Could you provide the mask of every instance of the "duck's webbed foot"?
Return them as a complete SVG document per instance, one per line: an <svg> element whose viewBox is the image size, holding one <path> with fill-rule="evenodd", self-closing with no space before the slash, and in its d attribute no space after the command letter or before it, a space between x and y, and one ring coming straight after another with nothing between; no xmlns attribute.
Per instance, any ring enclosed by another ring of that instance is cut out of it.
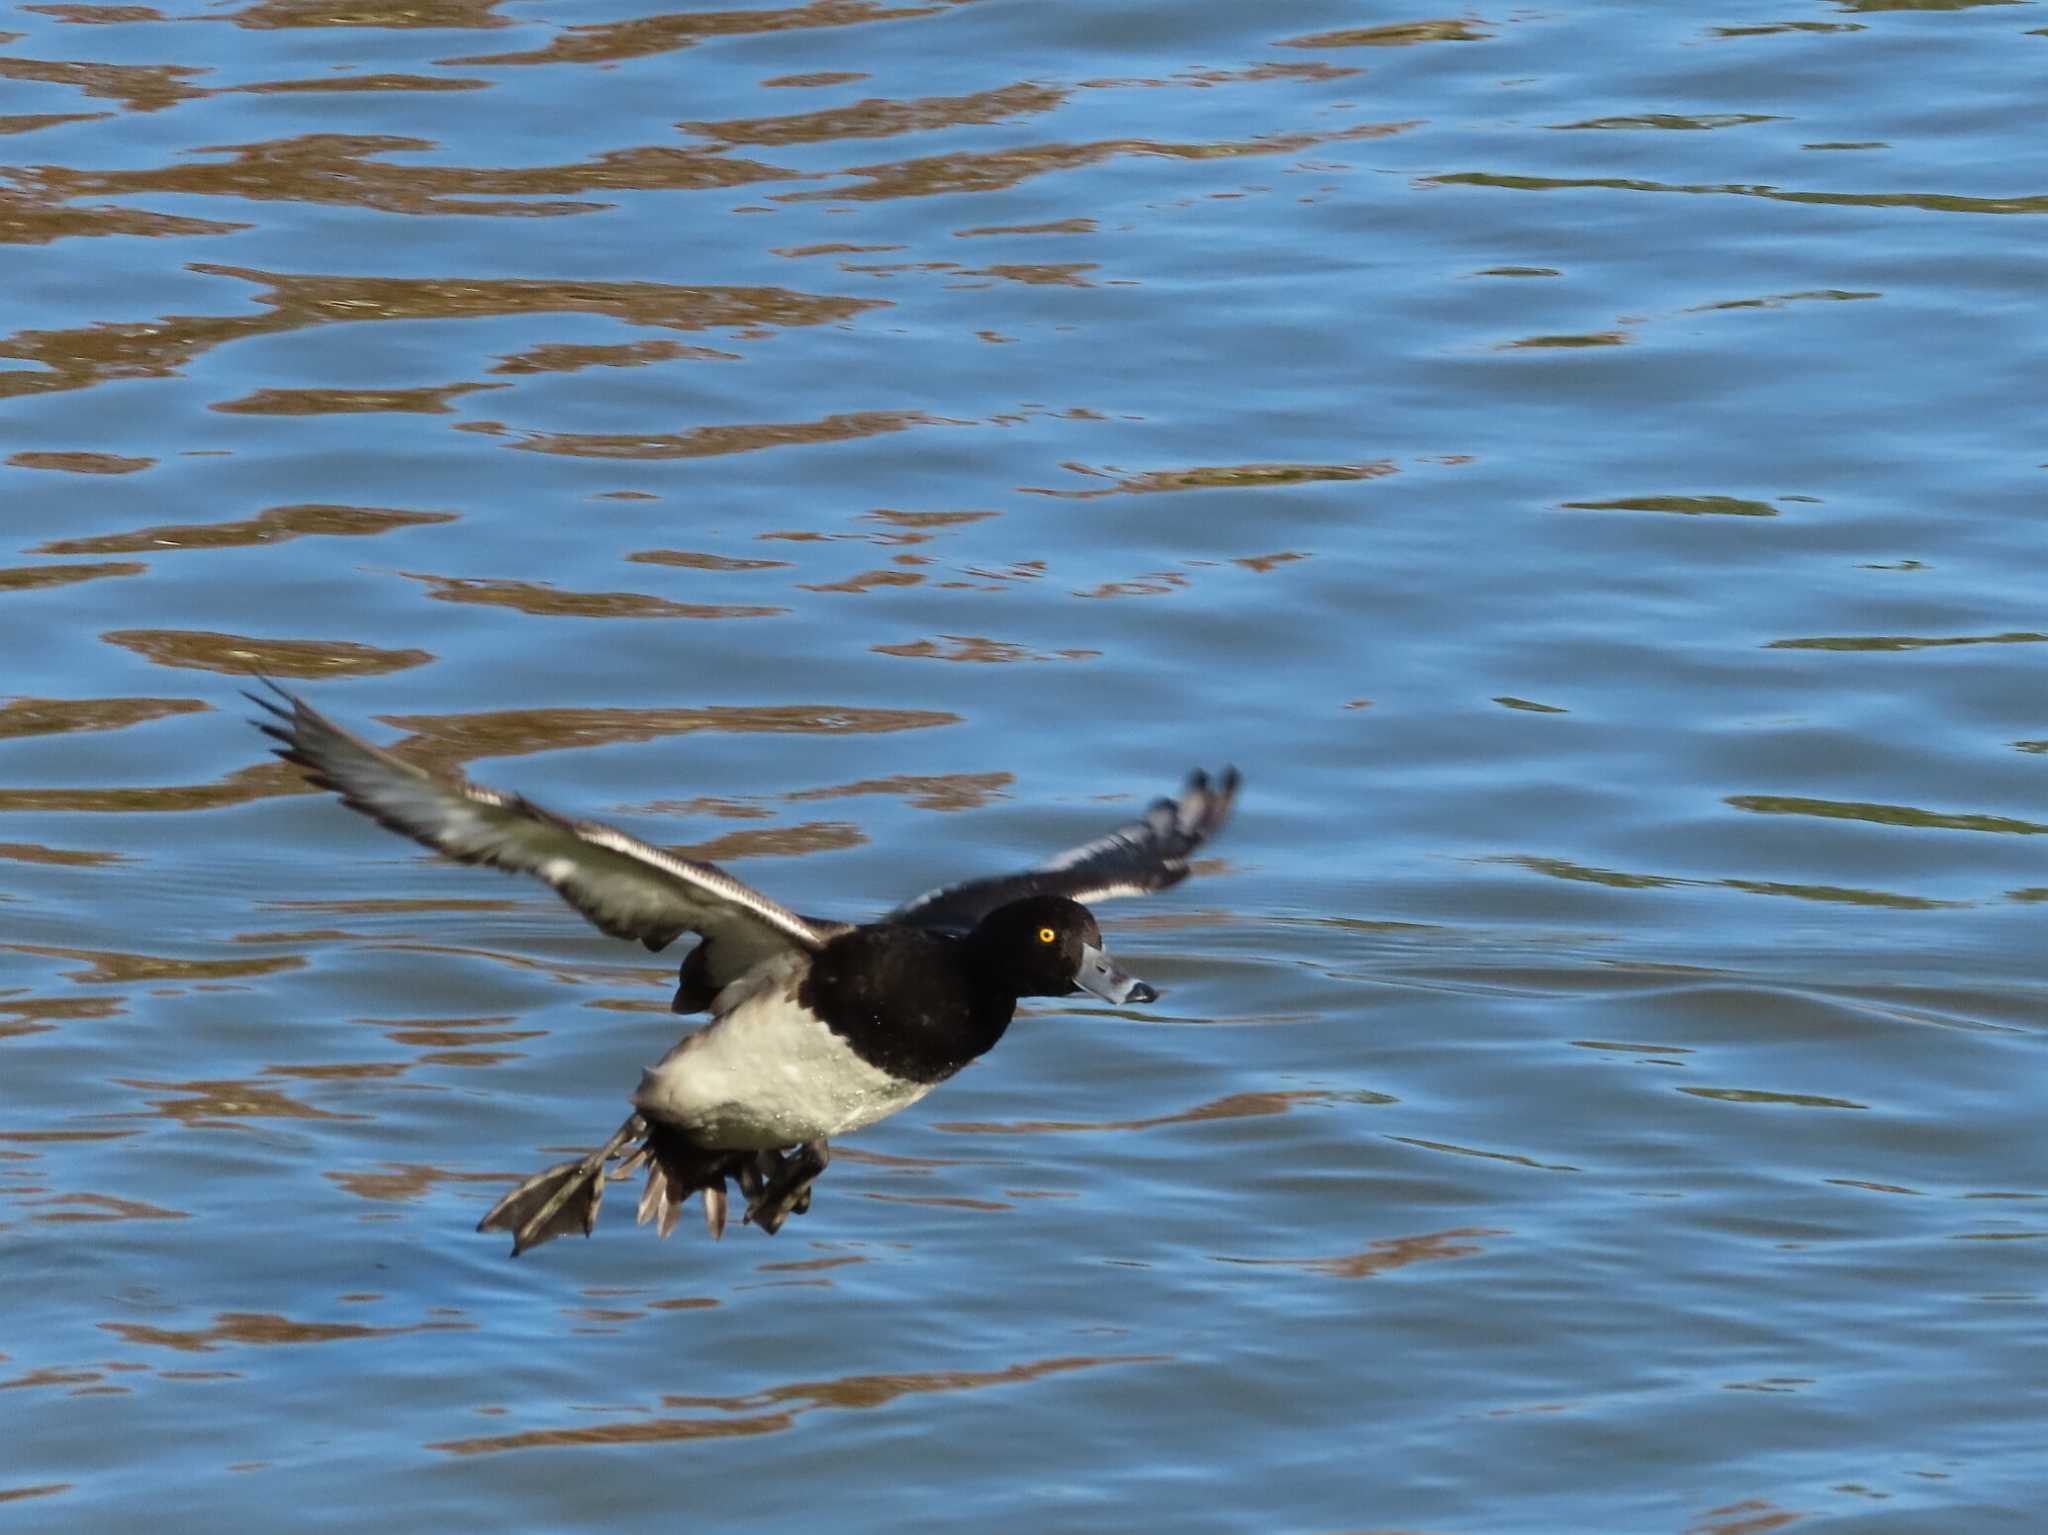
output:
<svg viewBox="0 0 2048 1535"><path fill-rule="evenodd" d="M513 1234L513 1255L574 1230L581 1230L587 1237L593 1230L603 1198L607 1161L620 1156L625 1145L645 1132L645 1124L637 1114L629 1118L606 1144L584 1157L556 1165L524 1181L498 1201L477 1226L478 1231L503 1230Z"/></svg>
<svg viewBox="0 0 2048 1535"><path fill-rule="evenodd" d="M766 1152L763 1157L776 1157L772 1171L759 1160L741 1173L742 1188L751 1198L744 1220L773 1236L791 1214L804 1214L810 1206L811 1185L830 1163L829 1145L823 1139L803 1144L785 1157Z"/></svg>

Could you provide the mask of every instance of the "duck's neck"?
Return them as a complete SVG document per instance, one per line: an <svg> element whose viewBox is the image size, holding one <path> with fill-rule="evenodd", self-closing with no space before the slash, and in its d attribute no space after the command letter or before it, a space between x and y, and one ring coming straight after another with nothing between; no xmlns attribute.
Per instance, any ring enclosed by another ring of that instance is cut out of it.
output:
<svg viewBox="0 0 2048 1535"><path fill-rule="evenodd" d="M978 1001L991 1008L1000 1005L1006 1018L1011 1014L1023 993L1017 989L1007 962L1009 956L1006 943L979 927L959 938L957 951L962 961L961 974Z"/></svg>
<svg viewBox="0 0 2048 1535"><path fill-rule="evenodd" d="M968 941L906 928L876 927L855 930L830 944L813 963L798 992L798 999L872 1064L912 1080L936 1083L998 1043L1014 1012L1015 996L999 986L991 989Z"/></svg>

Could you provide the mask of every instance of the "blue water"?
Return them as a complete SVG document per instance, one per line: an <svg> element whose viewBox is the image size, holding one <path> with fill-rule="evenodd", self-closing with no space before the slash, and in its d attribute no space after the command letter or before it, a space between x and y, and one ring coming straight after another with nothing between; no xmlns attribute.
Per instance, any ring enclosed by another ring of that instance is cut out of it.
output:
<svg viewBox="0 0 2048 1535"><path fill-rule="evenodd" d="M463 2L378 10L263 0L239 9L37 4L0 14L0 1294L0 1528L877 1530L1965 1535L2036 1527L2048 1406L2041 1322L2044 777L2040 239L2048 145L2036 128L2048 18L2037 4L1589 5L1440 17L1382 8L839 2L664 13ZM419 760L716 860L801 910L849 918L1074 844L1225 759L1247 775L1239 816L1188 885L1099 913L1118 956L1166 994L1147 1010L1035 1002L999 1049L916 1108L838 1146L812 1211L780 1234L636 1231L618 1194L595 1236L511 1259L470 1227L512 1179L608 1133L639 1070L672 1042L673 962L597 935L540 887L436 862L302 786L241 722L252 669Z"/></svg>

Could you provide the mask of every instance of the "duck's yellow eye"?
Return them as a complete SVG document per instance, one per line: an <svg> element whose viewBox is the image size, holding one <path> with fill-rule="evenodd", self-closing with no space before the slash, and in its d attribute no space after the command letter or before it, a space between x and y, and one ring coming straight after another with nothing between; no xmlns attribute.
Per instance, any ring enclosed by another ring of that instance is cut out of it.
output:
<svg viewBox="0 0 2048 1535"><path fill-rule="evenodd" d="M1050 944L1054 942L1057 936L1054 929L1047 927L1042 927L1038 932L1038 940L1043 944Z"/></svg>

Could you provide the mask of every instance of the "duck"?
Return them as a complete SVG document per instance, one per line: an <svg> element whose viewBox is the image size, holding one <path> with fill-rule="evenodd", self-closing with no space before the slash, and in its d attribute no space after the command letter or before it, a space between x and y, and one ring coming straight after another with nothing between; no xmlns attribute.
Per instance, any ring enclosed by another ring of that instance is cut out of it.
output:
<svg viewBox="0 0 2048 1535"><path fill-rule="evenodd" d="M1022 998L1088 994L1118 1008L1158 1001L1159 990L1126 972L1108 953L1090 903L1166 890L1189 876L1192 858L1229 820L1241 783L1236 769L1191 773L1177 798L1159 798L1140 818L1025 870L944 884L864 924L800 915L711 863L685 858L598 821L565 817L522 796L427 772L352 734L280 684L259 677L269 694L245 693L264 713L252 720L282 759L349 808L454 860L539 878L600 931L659 952L688 933L698 940L681 961L672 1012L709 1016L643 1072L624 1123L597 1149L534 1173L496 1201L476 1229L510 1233L513 1256L575 1230L593 1234L607 1184L646 1172L637 1218L667 1237L685 1200L698 1194L711 1237L724 1234L731 1182L746 1202L743 1221L771 1235L810 1208L813 1185L830 1162L830 1142L908 1108L1001 1041Z"/></svg>

